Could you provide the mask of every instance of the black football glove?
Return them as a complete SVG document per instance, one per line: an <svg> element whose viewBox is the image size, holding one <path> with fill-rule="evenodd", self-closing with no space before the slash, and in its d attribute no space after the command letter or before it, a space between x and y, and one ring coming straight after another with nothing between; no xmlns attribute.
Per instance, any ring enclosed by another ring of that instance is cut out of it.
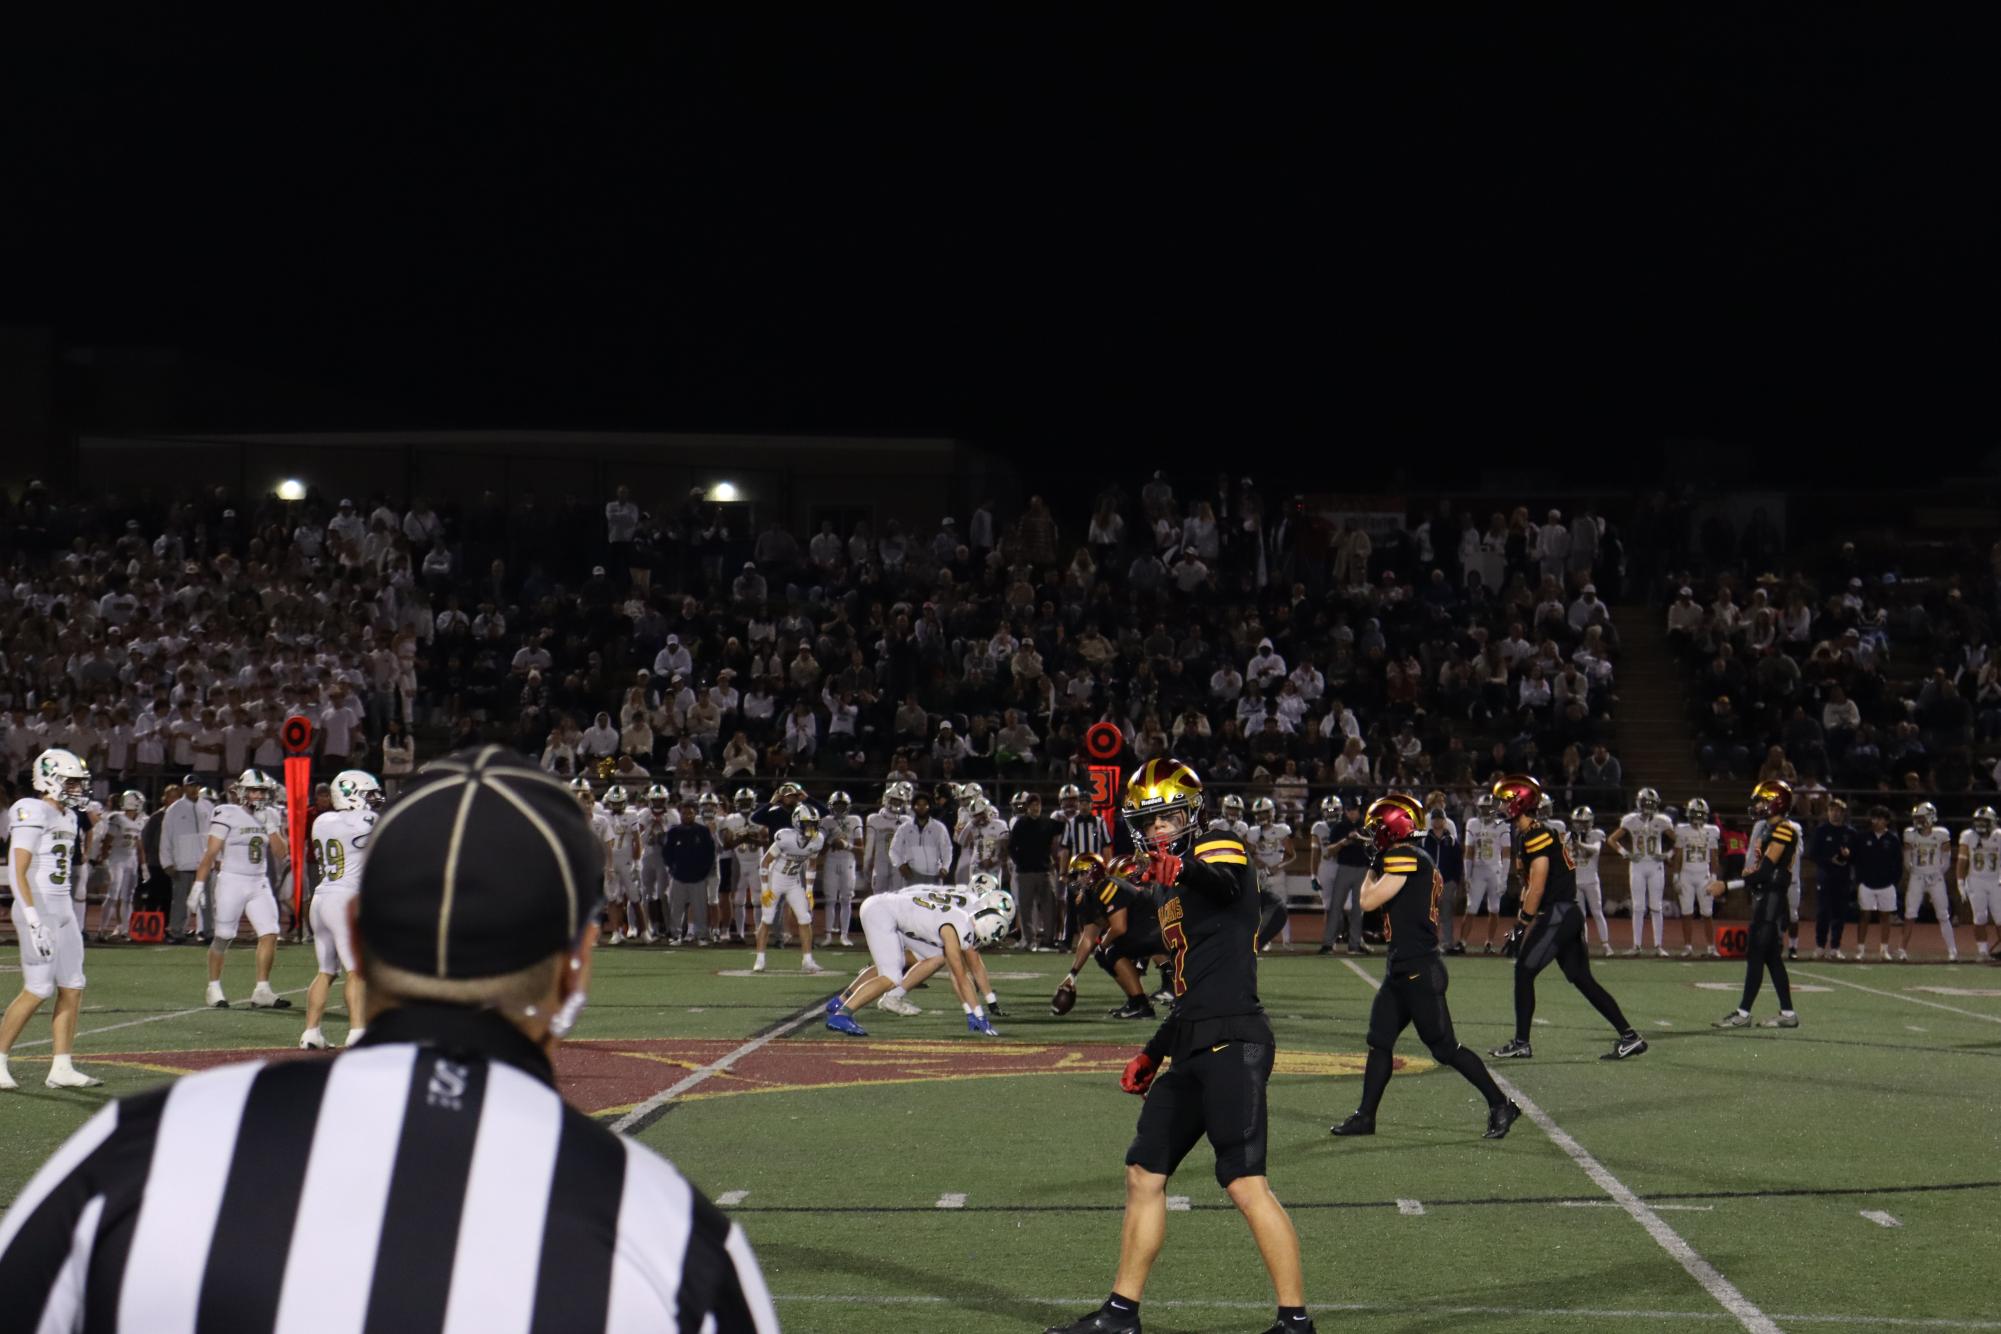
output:
<svg viewBox="0 0 2001 1334"><path fill-rule="evenodd" d="M1514 958L1519 955L1521 946L1528 929L1527 924L1518 922L1506 938L1502 951L1504 957Z"/></svg>

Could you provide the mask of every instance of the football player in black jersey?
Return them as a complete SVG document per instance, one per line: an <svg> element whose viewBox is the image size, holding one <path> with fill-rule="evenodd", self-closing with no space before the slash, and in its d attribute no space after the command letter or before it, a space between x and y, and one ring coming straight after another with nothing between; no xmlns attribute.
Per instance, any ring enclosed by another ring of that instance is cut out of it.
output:
<svg viewBox="0 0 2001 1334"><path fill-rule="evenodd" d="M1087 958L1093 958L1125 994L1126 1002L1109 1013L1115 1019L1156 1018L1153 1002L1172 1003L1172 989L1165 986L1149 1000L1142 979L1149 963L1165 955L1155 904L1150 892L1134 886L1139 874L1132 858L1122 857L1110 863L1098 852L1075 853L1066 868L1064 882L1078 927L1072 967L1052 1001L1052 1012L1062 1016L1074 1006L1077 975Z"/></svg>
<svg viewBox="0 0 2001 1334"><path fill-rule="evenodd" d="M1139 1298L1166 1235L1166 1181L1206 1134L1216 1154L1215 1176L1248 1222L1274 1286L1279 1316L1265 1334L1310 1334L1297 1234L1266 1179L1267 1084L1274 1062L1274 1038L1257 993L1255 942L1260 920L1258 884L1244 844L1227 830L1200 830L1201 781L1186 764L1159 757L1144 763L1127 782L1121 813L1133 836L1142 877L1154 890L1175 1000L1170 1015L1121 1077L1122 1088L1147 1098L1126 1156L1126 1201L1120 1260L1112 1292L1097 1310L1045 1334L1139 1334Z"/></svg>
<svg viewBox="0 0 2001 1334"><path fill-rule="evenodd" d="M1449 981L1440 951L1437 930L1443 884L1429 856L1416 843L1425 812L1416 799L1394 792L1371 804L1362 828L1372 850L1371 865L1359 892L1364 913L1385 910L1386 975L1372 1005L1367 1037L1368 1051L1360 1108L1330 1132L1341 1137L1374 1134L1376 1112L1392 1075L1392 1048L1405 1027L1414 1025L1434 1059L1459 1071L1481 1094L1490 1108L1485 1138L1502 1139L1522 1110L1504 1096L1479 1058L1457 1041L1446 999Z"/></svg>
<svg viewBox="0 0 2001 1334"><path fill-rule="evenodd" d="M1710 893L1720 896L1724 889L1749 888L1754 899L1746 958L1746 979L1739 1007L1715 1023L1716 1028L1748 1027L1764 973L1768 970L1781 1007L1778 1017L1759 1023L1762 1028L1798 1028L1799 1019L1792 1005L1789 978L1784 959L1792 868L1799 851L1800 828L1787 817L1794 801L1791 787L1782 780L1763 780L1755 787L1750 801L1752 818L1770 820L1761 857L1742 879L1712 883Z"/></svg>
<svg viewBox="0 0 2001 1334"><path fill-rule="evenodd" d="M1600 1059L1620 1060L1646 1052L1648 1044L1627 1021L1614 997L1591 975L1583 909L1577 898L1575 870L1563 827L1544 822L1536 814L1542 795L1539 783L1528 775L1505 775L1494 780L1491 792L1514 826L1516 858L1521 867L1523 886L1516 928L1508 943L1516 949L1515 984L1516 1037L1490 1053L1497 1058L1526 1059L1533 1055L1529 1037L1535 1006L1535 976L1552 962L1619 1034L1614 1048Z"/></svg>

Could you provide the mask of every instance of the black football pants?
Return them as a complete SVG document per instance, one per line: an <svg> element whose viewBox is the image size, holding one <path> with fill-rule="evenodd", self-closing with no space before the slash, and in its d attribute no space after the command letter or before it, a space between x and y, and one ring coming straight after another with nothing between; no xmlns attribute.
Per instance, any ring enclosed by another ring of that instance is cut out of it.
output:
<svg viewBox="0 0 2001 1334"><path fill-rule="evenodd" d="M1750 929L1746 957L1746 977L1740 1008L1749 1013L1760 990L1763 972L1769 970L1781 1009L1789 1012L1792 1008L1789 978L1784 959L1785 941L1783 923L1774 921L1754 921Z"/></svg>
<svg viewBox="0 0 2001 1334"><path fill-rule="evenodd" d="M1435 955L1428 959L1391 965L1373 1003L1367 1035L1368 1051L1360 1113L1373 1119L1393 1071L1392 1049L1405 1027L1414 1027L1435 1061L1458 1070L1480 1092L1490 1107L1502 1105L1504 1097L1479 1058L1457 1041L1446 998L1450 978L1442 960Z"/></svg>
<svg viewBox="0 0 2001 1334"><path fill-rule="evenodd" d="M1528 1043L1536 1003L1535 976L1552 962L1557 964L1564 976L1621 1035L1631 1031L1618 1003L1591 974L1588 945L1584 936L1585 919L1580 905L1574 901L1555 905L1545 914L1539 914L1522 942L1515 969L1516 1040Z"/></svg>

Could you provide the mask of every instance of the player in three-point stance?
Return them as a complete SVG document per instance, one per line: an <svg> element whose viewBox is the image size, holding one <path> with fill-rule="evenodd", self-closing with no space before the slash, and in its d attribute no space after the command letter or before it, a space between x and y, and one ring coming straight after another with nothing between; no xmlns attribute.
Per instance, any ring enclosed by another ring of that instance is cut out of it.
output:
<svg viewBox="0 0 2001 1334"><path fill-rule="evenodd" d="M1014 900L992 876L978 872L966 886L946 885L923 886L869 895L859 914L871 961L842 993L826 1002L826 1028L852 1036L868 1036L853 1013L873 1001L890 1013L913 1017L922 1011L904 995L942 966L947 968L965 1013L969 1032L997 1037L988 1015L1000 1011L978 951L1001 939L1015 920Z"/></svg>
<svg viewBox="0 0 2001 1334"><path fill-rule="evenodd" d="M1415 844L1424 811L1408 794L1393 793L1372 803L1363 822L1373 856L1360 898L1365 913L1386 909L1386 973L1371 1008L1367 1038L1368 1052L1360 1108L1330 1132L1338 1136L1373 1135L1377 1110L1391 1077L1393 1045L1406 1027L1414 1025L1435 1060L1459 1071L1483 1096L1489 1109L1485 1138L1503 1138L1522 1109L1504 1096L1479 1058L1457 1041L1446 1000L1449 982L1437 935L1443 884L1429 856Z"/></svg>
<svg viewBox="0 0 2001 1334"><path fill-rule="evenodd" d="M1168 1178L1205 1133L1216 1153L1216 1177L1250 1226L1275 1289L1279 1315L1266 1334L1310 1333L1297 1235L1266 1177L1267 1119L1266 1087L1274 1062L1274 1038L1257 995L1255 943L1259 927L1258 885L1243 841L1231 833L1199 830L1202 783L1187 764L1154 757L1135 770L1124 792L1121 812L1134 840L1143 877L1154 887L1163 939L1171 957L1174 1010L1122 1076L1122 1088L1147 1098L1126 1156L1126 1200L1120 1259L1112 1291L1099 1308L1046 1334L1139 1334L1142 1290L1166 1236Z"/></svg>
<svg viewBox="0 0 2001 1334"><path fill-rule="evenodd" d="M1064 888L1078 926L1071 968L1052 998L1051 1011L1056 1017L1069 1013L1075 1002L1077 977L1087 958L1094 958L1125 994L1125 1003L1110 1012L1110 1017L1123 1020L1156 1018L1153 1001L1172 1004L1172 988L1166 985L1150 999L1141 978L1150 961L1166 956L1158 919L1158 906L1149 890L1135 884L1139 878L1134 858L1122 856L1108 863L1101 853L1075 853L1065 870Z"/></svg>
<svg viewBox="0 0 2001 1334"><path fill-rule="evenodd" d="M1521 905L1511 942L1517 946L1515 973L1516 1037L1490 1054L1498 1058L1525 1059L1533 1056L1529 1035L1536 1002L1535 978L1554 961L1567 979L1618 1032L1618 1042L1601 1059L1620 1060L1646 1052L1648 1044L1627 1021L1617 1002L1591 974L1583 911L1577 900L1575 871L1561 828L1535 818L1542 791L1534 778L1520 774L1497 777L1491 790L1503 813L1515 822L1516 854L1524 873Z"/></svg>
<svg viewBox="0 0 2001 1334"><path fill-rule="evenodd" d="M1800 1022L1793 1008L1784 955L1784 935L1788 918L1787 892L1801 840L1800 826L1786 817L1794 801L1791 787L1782 780L1763 780L1752 790L1751 814L1769 822L1768 833L1756 851L1746 875L1740 880L1714 883L1711 891L1719 897L1725 888L1749 888L1754 898L1746 957L1746 979L1740 1006L1715 1023L1718 1028L1746 1027L1751 1024L1751 1009L1759 991L1763 973L1769 971L1780 1006L1779 1016L1758 1025L1769 1028L1797 1028Z"/></svg>

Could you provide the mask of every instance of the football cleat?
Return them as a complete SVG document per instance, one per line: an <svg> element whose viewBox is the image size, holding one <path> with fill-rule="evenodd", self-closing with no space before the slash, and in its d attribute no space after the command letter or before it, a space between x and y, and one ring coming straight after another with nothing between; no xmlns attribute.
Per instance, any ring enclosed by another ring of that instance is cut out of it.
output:
<svg viewBox="0 0 2001 1334"><path fill-rule="evenodd" d="M843 1003L840 997L838 996L829 999L825 1006L825 1012L830 1016L839 1013L843 1007Z"/></svg>
<svg viewBox="0 0 2001 1334"><path fill-rule="evenodd" d="M1375 1131L1375 1119L1358 1111L1353 1113L1341 1123L1330 1128L1330 1134L1343 1137L1373 1135Z"/></svg>
<svg viewBox="0 0 2001 1334"><path fill-rule="evenodd" d="M1000 1002L996 1000L987 1001L986 1008L990 1016L1008 1017L1005 1013Z"/></svg>
<svg viewBox="0 0 2001 1334"><path fill-rule="evenodd" d="M818 975L823 973L827 970L810 957L801 962L801 972L808 975Z"/></svg>
<svg viewBox="0 0 2001 1334"><path fill-rule="evenodd" d="M1044 1334L1143 1334L1138 1312L1115 1312L1102 1307L1072 1322L1061 1326L1046 1327Z"/></svg>
<svg viewBox="0 0 2001 1334"><path fill-rule="evenodd" d="M1163 986L1148 997L1153 1004L1165 1006L1173 1004L1175 998L1171 987Z"/></svg>
<svg viewBox="0 0 2001 1334"><path fill-rule="evenodd" d="M1732 1010L1711 1026L1717 1028L1738 1028L1751 1026L1752 1021L1750 1015L1742 1010Z"/></svg>
<svg viewBox="0 0 2001 1334"><path fill-rule="evenodd" d="M1279 1320L1267 1329L1263 1334L1317 1334L1314 1322L1309 1317L1303 1320L1295 1321Z"/></svg>
<svg viewBox="0 0 2001 1334"><path fill-rule="evenodd" d="M1757 1026L1762 1028L1795 1029L1801 1025L1796 1013L1781 1012L1777 1017L1760 1022Z"/></svg>
<svg viewBox="0 0 2001 1334"><path fill-rule="evenodd" d="M53 1089L98 1087L102 1084L101 1080L71 1069L66 1071L51 1071L46 1077L44 1083L47 1088Z"/></svg>
<svg viewBox="0 0 2001 1334"><path fill-rule="evenodd" d="M884 994L876 1003L879 1008L891 1013L905 1017L913 1017L922 1014L921 1007L905 999Z"/></svg>
<svg viewBox="0 0 2001 1334"><path fill-rule="evenodd" d="M210 983L205 993L205 1005L223 1010L229 1008L229 1003L225 997L219 983Z"/></svg>
<svg viewBox="0 0 2001 1334"><path fill-rule="evenodd" d="M1157 1017L1153 1005L1143 997L1129 999L1122 1005L1108 1012L1110 1018L1124 1020L1145 1019Z"/></svg>
<svg viewBox="0 0 2001 1334"><path fill-rule="evenodd" d="M1482 1138L1497 1140L1506 1137L1513 1123L1522 1115L1522 1108L1510 1099L1499 1106L1490 1108L1487 1126Z"/></svg>
<svg viewBox="0 0 2001 1334"><path fill-rule="evenodd" d="M291 1008L292 1003L288 998L279 996L266 988L252 991L251 1005L255 1008L269 1008L280 1009Z"/></svg>
<svg viewBox="0 0 2001 1334"><path fill-rule="evenodd" d="M321 1031L316 1028L305 1031L299 1042L299 1048L303 1050L326 1050L328 1045Z"/></svg>
<svg viewBox="0 0 2001 1334"><path fill-rule="evenodd" d="M1531 1043L1525 1039L1515 1038L1502 1046L1491 1050L1489 1054L1498 1059L1530 1059L1533 1055Z"/></svg>
<svg viewBox="0 0 2001 1334"><path fill-rule="evenodd" d="M843 1013L836 1013L829 1016L824 1024L827 1029L851 1036L864 1037L868 1036L867 1031L850 1015Z"/></svg>
<svg viewBox="0 0 2001 1334"><path fill-rule="evenodd" d="M1622 1060L1645 1053L1648 1049L1648 1044L1638 1033L1634 1032L1620 1036L1612 1050L1601 1055L1600 1060Z"/></svg>

